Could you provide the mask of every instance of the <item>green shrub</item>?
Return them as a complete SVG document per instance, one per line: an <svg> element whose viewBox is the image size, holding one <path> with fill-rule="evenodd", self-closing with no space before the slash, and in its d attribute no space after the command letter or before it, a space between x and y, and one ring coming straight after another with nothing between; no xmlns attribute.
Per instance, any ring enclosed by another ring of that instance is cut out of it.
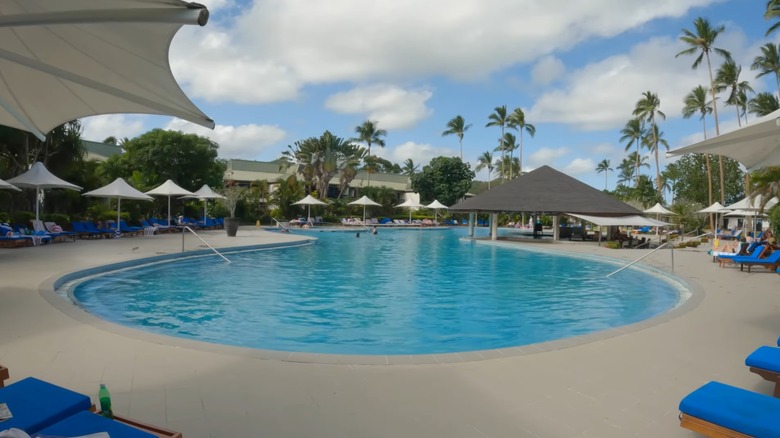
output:
<svg viewBox="0 0 780 438"><path fill-rule="evenodd" d="M43 221L52 222L62 226L69 225L71 221L70 217L66 214L54 213L50 213L43 216L42 219Z"/></svg>
<svg viewBox="0 0 780 438"><path fill-rule="evenodd" d="M612 249L618 249L622 248L622 243L619 241L607 241L606 243L606 247Z"/></svg>
<svg viewBox="0 0 780 438"><path fill-rule="evenodd" d="M35 219L35 213L33 212L21 211L17 211L12 213L10 219L12 222L14 224L27 227L31 227L31 220Z"/></svg>

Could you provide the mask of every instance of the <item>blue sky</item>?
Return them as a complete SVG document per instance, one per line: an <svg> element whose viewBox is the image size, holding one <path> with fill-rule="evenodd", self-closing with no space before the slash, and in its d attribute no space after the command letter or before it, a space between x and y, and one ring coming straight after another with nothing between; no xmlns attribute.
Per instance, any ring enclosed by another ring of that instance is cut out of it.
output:
<svg viewBox="0 0 780 438"><path fill-rule="evenodd" d="M755 90L775 92L773 78L756 78L750 66L761 45L779 38L763 36L770 23L763 19L765 1L729 0L595 0L572 2L568 0L427 0L332 0L325 2L306 0L203 0L212 13L207 27L184 27L174 39L170 56L173 73L191 100L218 124L213 131L174 118L137 115L110 115L84 119L84 138L98 141L110 136L131 138L156 127L180 130L210 137L220 144L220 157L273 160L292 142L329 131L348 139L360 123L369 118L388 131L385 149L372 148L373 153L399 163L410 157L420 165L439 155L458 156L457 136L441 137L449 119L461 114L471 126L463 139L464 160L475 166L478 155L497 146L500 129L484 127L495 106L520 107L537 130L535 138L523 137L523 169L527 171L546 164L602 189L606 179L594 171L597 163L606 157L614 167L626 156L619 134L644 90L657 93L668 119L660 126L673 149L703 139L700 120L681 117L682 99L695 86L708 83L706 68L690 69L695 57L673 56L685 47L678 41L682 28L692 29L694 19L700 16L727 28L715 45L730 51ZM719 107L721 132L737 127L735 109ZM614 188L616 175L608 174L608 188ZM708 119L709 135L714 135L714 122ZM713 70L723 61L715 56ZM485 170L477 178L488 179Z"/></svg>

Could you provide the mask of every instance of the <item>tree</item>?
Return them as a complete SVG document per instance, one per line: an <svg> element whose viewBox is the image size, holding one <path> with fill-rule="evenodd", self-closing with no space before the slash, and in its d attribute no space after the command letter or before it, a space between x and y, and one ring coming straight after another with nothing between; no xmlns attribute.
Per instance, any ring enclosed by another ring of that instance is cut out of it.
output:
<svg viewBox="0 0 780 438"><path fill-rule="evenodd" d="M640 175L639 182L632 192L631 194L631 198L637 201L645 208L647 208L662 200L661 191L654 187L651 179L645 175Z"/></svg>
<svg viewBox="0 0 780 438"><path fill-rule="evenodd" d="M367 157L371 158L371 146L374 144L380 147L385 147L385 142L383 138L387 136L387 130L379 129L377 122L367 120L355 128L355 132L359 135L355 138L350 140L354 142L361 142L367 144ZM370 169L368 175L368 184L370 184Z"/></svg>
<svg viewBox="0 0 780 438"><path fill-rule="evenodd" d="M510 174L518 175L520 169L519 164L519 159L516 157L510 157L509 155L505 155L503 158L499 158L497 163L499 170L499 176L507 180Z"/></svg>
<svg viewBox="0 0 780 438"><path fill-rule="evenodd" d="M780 46L770 42L762 46L761 49L762 54L754 58L753 62L751 66L751 70L756 70L760 72L755 77L758 78L770 74L774 74L779 97L780 95Z"/></svg>
<svg viewBox="0 0 780 438"><path fill-rule="evenodd" d="M763 168L753 172L751 176L751 184L749 196L753 199L760 195L763 197L759 208L763 211L767 204L772 198L780 196L780 167L774 166Z"/></svg>
<svg viewBox="0 0 780 438"><path fill-rule="evenodd" d="M768 0L764 17L766 19L775 19L780 17L780 0ZM766 35L767 36L776 31L780 26L780 21L775 23L767 30Z"/></svg>
<svg viewBox="0 0 780 438"><path fill-rule="evenodd" d="M112 136L110 136L106 138L101 142L105 144L118 145L118 141L116 137Z"/></svg>
<svg viewBox="0 0 780 438"><path fill-rule="evenodd" d="M271 202L277 206L278 214L272 214L273 218L280 219L297 217L297 212L293 210L292 203L296 202L304 197L305 188L300 182L294 174L286 178L280 178L275 181L275 189L271 195Z"/></svg>
<svg viewBox="0 0 780 438"><path fill-rule="evenodd" d="M484 169L488 169L488 190L490 190L491 182L491 174L494 169L493 159L493 155L490 151L486 151L481 154L478 158L478 162L475 169L477 173L478 172Z"/></svg>
<svg viewBox="0 0 780 438"><path fill-rule="evenodd" d="M407 158L409 159L406 159L402 168L402 173L410 176L416 173L419 167L419 165L414 163L414 162L411 158Z"/></svg>
<svg viewBox="0 0 780 438"><path fill-rule="evenodd" d="M508 119L508 126L519 131L520 135L519 148L519 162L520 174L522 173L523 155L523 131L527 132L532 138L535 136L536 129L534 125L527 123L525 119L525 114L521 108L516 108L510 115Z"/></svg>
<svg viewBox="0 0 780 438"><path fill-rule="evenodd" d="M720 34L725 31L725 26L722 25L714 28L710 25L709 21L699 16L694 22L695 33L684 28L680 40L689 45L689 48L680 52L675 56L686 55L691 55L700 52L698 56L692 65L692 69L697 69L704 57L706 59L710 81L710 90L712 99L714 120L715 120L716 135L720 135L719 128L719 122L717 104L715 92L715 83L713 75L710 57L710 52L717 53L727 60L731 59L730 53L726 50L714 47L715 41ZM722 177L724 172L724 165L722 156L719 156L719 163L720 173ZM725 196L725 192L721 192L721 202L724 202ZM721 181L721 188L724 186L723 181Z"/></svg>
<svg viewBox="0 0 780 438"><path fill-rule="evenodd" d="M515 162L513 155L514 150L516 150L518 146L516 137L511 133L508 132L504 134L501 146L502 157L507 158L506 163L508 165ZM508 174L508 179L513 179L513 174L515 175L519 174L520 170L520 163L518 158L516 169L513 169L513 166L510 166L507 172ZM510 152L508 158L505 156L506 152Z"/></svg>
<svg viewBox="0 0 780 438"><path fill-rule="evenodd" d="M698 113L702 122L702 126L704 139L707 139L706 126L706 115L712 113L712 108L711 103L707 99L707 93L703 86L698 86L691 91L684 99L684 106L682 112L685 119L689 118ZM704 154L706 162L706 169L707 173L709 201L708 205L712 205L712 172L709 154Z"/></svg>
<svg viewBox="0 0 780 438"><path fill-rule="evenodd" d="M193 134L185 134L179 131L155 129L124 143L125 153L111 157L100 166L101 173L108 182L118 177L129 178L135 171L139 172L140 185L139 190L149 189L170 179L186 189L195 190L205 184L215 187L222 186L226 164L218 158L218 144L211 139Z"/></svg>
<svg viewBox="0 0 780 438"><path fill-rule="evenodd" d="M635 185L638 184L639 171L640 165L639 160L640 155L639 151L642 138L644 138L646 134L646 130L643 121L638 118L633 118L628 121L625 126L620 132L622 135L619 142L626 142L625 151L627 152L632 146L636 146L636 164L634 168L636 172L635 177Z"/></svg>
<svg viewBox="0 0 780 438"><path fill-rule="evenodd" d="M676 198L685 202L690 202L708 205L708 184L706 180L706 163L704 154L685 154L674 163L679 175L676 186ZM724 178L727 204L738 200L744 197L744 173L739 169L739 165L735 160L727 159L723 161L726 174ZM715 167L712 172L720 172ZM713 178L712 181L718 181L719 178Z"/></svg>
<svg viewBox="0 0 780 438"><path fill-rule="evenodd" d="M618 186L626 186L626 183L630 183L633 178L634 180L635 174L634 168L635 164L631 158L624 158L621 162L617 167L618 171L619 170L617 182Z"/></svg>
<svg viewBox="0 0 780 438"><path fill-rule="evenodd" d="M488 116L489 122L485 125L486 127L497 126L501 127L501 137L499 138L499 142L498 147L501 148L503 143L505 126L507 125L508 121L507 111L507 107L504 105L495 108L493 113ZM501 159L500 163L503 163L504 152L502 151ZM504 169L500 169L501 174L504 175Z"/></svg>
<svg viewBox="0 0 780 438"><path fill-rule="evenodd" d="M330 182L336 175L342 174L343 168L354 165L356 156L361 156L361 147L334 135L326 130L319 138L313 137L296 142L282 154L289 162L296 163L299 167L298 171L317 193L320 199L327 199Z"/></svg>
<svg viewBox="0 0 780 438"><path fill-rule="evenodd" d="M640 119L643 119L650 124L650 135L652 140L647 147L654 152L656 164L656 178L659 189L659 197L661 197L660 188L661 184L660 179L659 161L658 154L659 133L656 121L656 117L660 117L663 121L666 117L660 110L660 100L656 94L649 91L645 91L641 99L636 104L633 115Z"/></svg>
<svg viewBox="0 0 780 438"><path fill-rule="evenodd" d="M741 126L741 108L743 104L742 100L742 96L746 96L747 92L754 92L748 81L740 81L739 77L741 73L741 66L739 66L732 60L726 60L716 72L715 85L715 91L719 93L728 90L730 95L726 100L726 104L734 106L737 112L738 120L738 125Z"/></svg>
<svg viewBox="0 0 780 438"><path fill-rule="evenodd" d="M676 198L677 188L678 183L681 177L680 173L679 168L676 163L669 163L666 167L662 174L665 181L665 187L670 191L671 197L670 205L674 204Z"/></svg>
<svg viewBox="0 0 780 438"><path fill-rule="evenodd" d="M630 168L632 172L636 175L642 175L642 168L650 169L651 167L648 162L649 158L645 155L641 155L638 151L634 151L627 156L630 161ZM648 139L648 136L645 136L644 139ZM635 184L636 186L636 179Z"/></svg>
<svg viewBox="0 0 780 438"><path fill-rule="evenodd" d="M430 164L424 166L421 172L411 176L411 184L414 191L420 193L421 199L436 199L446 205L453 205L462 199L470 188L475 175L468 164L458 158L448 157L438 157L431 160Z"/></svg>
<svg viewBox="0 0 780 438"><path fill-rule="evenodd" d="M472 124L466 124L464 119L461 115L457 115L446 124L448 129L442 132L442 136L453 135L457 135L459 139L460 153L460 159L463 160L462 140L466 131L467 131Z"/></svg>
<svg viewBox="0 0 780 438"><path fill-rule="evenodd" d="M779 109L780 109L780 102L777 97L770 93L766 92L760 92L748 102L748 112L759 117L767 115Z"/></svg>
<svg viewBox="0 0 780 438"><path fill-rule="evenodd" d="M605 173L605 187L604 191L608 189L608 185L607 180L608 172L613 170L610 166L610 161L607 159L603 159L597 166L595 170L599 173Z"/></svg>

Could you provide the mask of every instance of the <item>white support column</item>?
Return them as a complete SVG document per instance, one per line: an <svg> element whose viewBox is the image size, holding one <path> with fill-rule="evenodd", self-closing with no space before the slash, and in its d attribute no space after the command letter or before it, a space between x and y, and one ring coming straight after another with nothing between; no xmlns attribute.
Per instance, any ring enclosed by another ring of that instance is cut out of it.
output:
<svg viewBox="0 0 780 438"><path fill-rule="evenodd" d="M490 216L491 238L491 240L497 240L497 230L498 214L493 212Z"/></svg>
<svg viewBox="0 0 780 438"><path fill-rule="evenodd" d="M473 213L469 213L468 232L469 237L474 237L474 228L476 220L476 213L471 212Z"/></svg>
<svg viewBox="0 0 780 438"><path fill-rule="evenodd" d="M553 240L555 241L559 241L560 239L560 232L559 227L560 219L560 215L554 215L553 218Z"/></svg>

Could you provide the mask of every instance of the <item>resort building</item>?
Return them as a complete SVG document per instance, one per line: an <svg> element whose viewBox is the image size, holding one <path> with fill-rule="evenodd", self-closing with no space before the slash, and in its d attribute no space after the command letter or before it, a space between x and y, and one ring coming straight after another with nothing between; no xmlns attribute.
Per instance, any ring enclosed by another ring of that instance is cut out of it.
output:
<svg viewBox="0 0 780 438"><path fill-rule="evenodd" d="M91 141L82 139L81 142L85 152L84 160L88 161L92 160L99 161L104 161L112 156L121 154L123 151L121 146L99 142Z"/></svg>

